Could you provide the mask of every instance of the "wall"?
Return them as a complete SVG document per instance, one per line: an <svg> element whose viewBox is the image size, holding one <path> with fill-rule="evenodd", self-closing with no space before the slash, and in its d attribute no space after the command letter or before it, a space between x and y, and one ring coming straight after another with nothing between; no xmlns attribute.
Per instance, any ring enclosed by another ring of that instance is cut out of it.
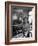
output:
<svg viewBox="0 0 38 46"><path fill-rule="evenodd" d="M5 0L0 0L0 46L5 46L5 3L4 2L5 2ZM13 46L38 46L38 43L30 43L30 44L18 44L18 45L13 45ZM15 1L19 1L19 2L33 2L33 3L37 3L38 4L38 0L15 0ZM38 7L37 7L37 23L38 23ZM37 36L38 36L38 32L37 32ZM38 24L37 24L38 27ZM38 31L38 28L37 31ZM38 37L37 37L38 40ZM7 0L6 0L7 1ZM8 1L9 1L9 0ZM12 0L11 0L12 1ZM38 6L38 5L37 5ZM6 45L7 46L7 45ZM11 46L11 45L10 46Z"/></svg>

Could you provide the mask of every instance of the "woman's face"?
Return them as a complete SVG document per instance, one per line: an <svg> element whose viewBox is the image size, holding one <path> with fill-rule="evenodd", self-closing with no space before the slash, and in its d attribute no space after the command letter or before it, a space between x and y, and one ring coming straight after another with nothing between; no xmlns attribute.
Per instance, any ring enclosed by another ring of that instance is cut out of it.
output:
<svg viewBox="0 0 38 46"><path fill-rule="evenodd" d="M26 19L28 18L25 18L25 22L26 24L28 20Z"/></svg>

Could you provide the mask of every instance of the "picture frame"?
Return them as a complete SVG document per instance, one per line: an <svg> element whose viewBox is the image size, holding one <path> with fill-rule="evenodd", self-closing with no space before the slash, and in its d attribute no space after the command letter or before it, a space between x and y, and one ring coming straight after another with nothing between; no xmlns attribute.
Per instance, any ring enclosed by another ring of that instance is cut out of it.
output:
<svg viewBox="0 0 38 46"><path fill-rule="evenodd" d="M11 2L11 1L7 1L7 2L5 2L5 44L9 45L10 44L36 43L37 42L37 4L36 3L25 3L25 2ZM28 32L30 32L29 30L31 29L31 33L28 33ZM32 23L31 23L31 19L32 19ZM32 17L29 16L32 15ZM27 24L25 24L27 22ZM24 24L26 25L24 26ZM31 24L31 26L29 26ZM31 27L30 29L29 27ZM29 17L30 17L30 20ZM16 15L18 15L16 16ZM25 15L27 15L25 16ZM27 34L29 34L27 35ZM17 16L18 16L18 17ZM19 18L19 19L18 18ZM25 19L24 19L25 18ZM27 19L26 18L27 18ZM16 25L15 24L16 24ZM21 24L22 24L22 25ZM24 26L24 27L23 26ZM32 27L31 26L32 26ZM25 28L24 28L25 27ZM27 32L27 33L26 33ZM31 35L30 34L31 34ZM12 39L12 40L11 40Z"/></svg>

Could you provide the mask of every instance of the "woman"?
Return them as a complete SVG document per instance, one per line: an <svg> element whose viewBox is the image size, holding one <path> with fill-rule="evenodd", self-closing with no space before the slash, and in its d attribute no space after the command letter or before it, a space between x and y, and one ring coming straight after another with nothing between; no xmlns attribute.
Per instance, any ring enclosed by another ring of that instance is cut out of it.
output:
<svg viewBox="0 0 38 46"><path fill-rule="evenodd" d="M25 16L23 19L23 28L22 29L23 37L29 37L30 25L28 21L28 18Z"/></svg>

